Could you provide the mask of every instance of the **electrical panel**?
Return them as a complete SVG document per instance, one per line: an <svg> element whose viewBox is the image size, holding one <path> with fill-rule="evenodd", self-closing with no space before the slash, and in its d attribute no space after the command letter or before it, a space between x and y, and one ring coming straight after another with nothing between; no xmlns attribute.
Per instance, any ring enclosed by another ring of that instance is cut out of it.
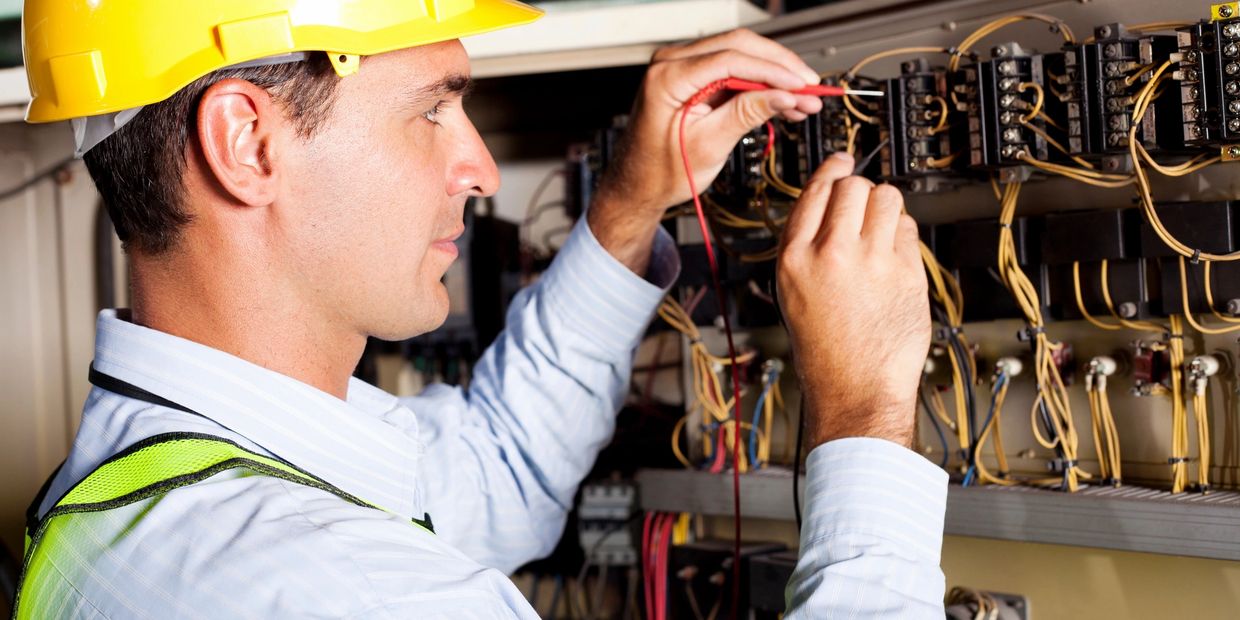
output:
<svg viewBox="0 0 1240 620"><path fill-rule="evenodd" d="M1151 21L1125 12L1090 24L1031 13L996 18L948 45L867 51L833 63L833 51L816 60L826 84L881 92L882 96L824 97L822 111L799 123L780 120L754 129L737 144L718 179L701 193L705 225L718 252L719 272L712 275L695 210L689 204L672 209L667 226L680 248L682 272L651 331L679 330L683 413L668 439L668 450L695 477L651 476L652 484L693 484L656 493L647 511L729 516L709 498L720 476L739 471L744 492L766 500L802 466L798 435L797 387L778 305L775 266L782 225L812 174L835 152L848 152L857 160L856 174L903 189L909 213L918 221L935 325L920 392L916 449L949 472L953 486L993 491L1026 486L1028 505L1055 501L1056 514L1096 515L1096 519L1141 519L1142 511L1113 508L1108 502L1121 495L1172 502L1188 522L1201 503L1240 505L1240 374L1240 198L1234 195L1230 162L1240 160L1240 4L1186 6L1183 21ZM686 531L669 550L665 608L672 617L705 617L729 610L723 590L732 547ZM796 554L744 548L743 604L754 618L779 618ZM993 609L1001 617L1027 617L1028 600L968 591L952 602L952 613L970 615ZM1055 524L1017 523L1027 541L1056 542ZM736 329L737 359L728 359L723 317ZM1048 32L1033 35L1010 26L1039 22ZM742 390L734 394L728 372L738 366ZM1205 536L1206 528L1187 528L1175 536ZM1068 532L1060 533L1070 544L1091 544ZM1149 550L1121 540L1113 548Z"/></svg>

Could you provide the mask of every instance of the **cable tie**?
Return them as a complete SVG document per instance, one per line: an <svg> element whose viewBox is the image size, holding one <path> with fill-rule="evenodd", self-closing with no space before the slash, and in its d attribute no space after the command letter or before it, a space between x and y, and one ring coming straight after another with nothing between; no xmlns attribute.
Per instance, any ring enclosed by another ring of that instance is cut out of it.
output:
<svg viewBox="0 0 1240 620"><path fill-rule="evenodd" d="M1180 334L1168 333L1167 336L1168 339L1178 339L1183 340L1184 338L1184 334Z"/></svg>
<svg viewBox="0 0 1240 620"><path fill-rule="evenodd" d="M1173 465L1189 462L1189 459L1185 457L1173 457L1168 459L1168 464Z"/></svg>
<svg viewBox="0 0 1240 620"><path fill-rule="evenodd" d="M1197 265L1200 264L1201 250L1199 249L1194 249L1194 253L1190 260L1193 265Z"/></svg>
<svg viewBox="0 0 1240 620"><path fill-rule="evenodd" d="M945 48L945 53L949 55L960 55L961 53L958 47L953 46Z"/></svg>
<svg viewBox="0 0 1240 620"><path fill-rule="evenodd" d="M1031 326L1017 332L1017 337L1020 342L1027 342L1033 340L1039 335L1045 334L1046 330L1044 326Z"/></svg>
<svg viewBox="0 0 1240 620"><path fill-rule="evenodd" d="M1005 223L1001 222L997 224L1001 229L1010 230L1012 230L1012 224L1010 223Z"/></svg>
<svg viewBox="0 0 1240 620"><path fill-rule="evenodd" d="M1061 462L1065 470L1077 467L1078 465L1078 461L1074 459L1070 460L1065 459L1061 461Z"/></svg>

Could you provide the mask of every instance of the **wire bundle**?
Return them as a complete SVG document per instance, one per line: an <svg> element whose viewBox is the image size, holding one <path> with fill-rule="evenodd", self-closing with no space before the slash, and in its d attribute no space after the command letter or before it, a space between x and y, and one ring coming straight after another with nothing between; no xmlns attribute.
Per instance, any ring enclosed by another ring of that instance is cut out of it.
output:
<svg viewBox="0 0 1240 620"><path fill-rule="evenodd" d="M1103 481L1117 487L1122 484L1122 464L1118 434L1107 391L1107 378L1113 370L1113 362L1095 359L1091 364L1085 378L1086 382L1085 386L1088 393L1095 448L1100 465L1100 476Z"/></svg>
<svg viewBox="0 0 1240 620"><path fill-rule="evenodd" d="M658 315L671 326L686 337L690 343L690 365L692 370L693 398L689 413L679 421L673 430L672 439L673 451L679 461L688 468L693 468L693 464L684 454L679 445L680 435L694 407L700 407L702 411L702 428L708 431L715 431L713 439L710 432L703 433L703 452L711 463L710 470L714 473L721 473L726 465L727 455L725 439L733 439L739 425L741 432L748 426L754 433L753 426L734 417L731 412L736 410L738 394L734 394L725 400L722 383L717 373L725 367L752 362L757 353L750 351L735 357L721 357L712 355L702 341L700 332L688 312L673 298L668 295L658 309ZM734 457L735 466L743 471L748 469L748 463L742 454L737 453Z"/></svg>
<svg viewBox="0 0 1240 620"><path fill-rule="evenodd" d="M1013 223L1021 185L1015 183L1004 186L1001 199L999 254L998 269L1000 277L1025 315L1028 326L1027 335L1033 344L1036 382L1038 395L1031 412L1033 434L1039 444L1048 449L1057 450L1062 461L1064 490L1077 491L1079 479L1090 478L1089 474L1080 469L1077 460L1078 437L1072 416L1068 394L1053 353L1063 347L1062 343L1054 343L1047 336L1039 298L1036 289L1020 266L1011 227ZM1039 428L1039 419L1053 434L1052 438L1046 439Z"/></svg>
<svg viewBox="0 0 1240 620"><path fill-rule="evenodd" d="M755 406L749 439L749 462L754 469L770 461L771 443L774 410L778 407L782 410L784 406L782 393L780 389L779 380L784 368L783 362L772 358L763 364L762 390Z"/></svg>
<svg viewBox="0 0 1240 620"><path fill-rule="evenodd" d="M1018 483L1008 478L1010 472L1002 439L1000 422L1002 409L1010 383L1011 378L1006 368L998 367L992 383L992 396L988 415L976 444L970 452L969 465L962 486L968 486L975 481L989 484L1012 485ZM993 431L995 441L994 452L998 467L998 476L990 473L981 457L982 448Z"/></svg>
<svg viewBox="0 0 1240 620"><path fill-rule="evenodd" d="M677 520L677 515L668 513L657 513L653 512L646 515L643 525L642 547L644 595L647 620L665 620L667 616L667 578L670 548L673 540L673 529Z"/></svg>

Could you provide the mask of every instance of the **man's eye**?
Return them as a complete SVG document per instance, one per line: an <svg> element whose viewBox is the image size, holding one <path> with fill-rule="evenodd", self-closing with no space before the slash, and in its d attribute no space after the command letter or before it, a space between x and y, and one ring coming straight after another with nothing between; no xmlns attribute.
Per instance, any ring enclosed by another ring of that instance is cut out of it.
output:
<svg viewBox="0 0 1240 620"><path fill-rule="evenodd" d="M439 101L441 102L436 103L434 107L429 110L423 115L425 119L434 124L438 125L439 123L437 117L442 111L445 102Z"/></svg>

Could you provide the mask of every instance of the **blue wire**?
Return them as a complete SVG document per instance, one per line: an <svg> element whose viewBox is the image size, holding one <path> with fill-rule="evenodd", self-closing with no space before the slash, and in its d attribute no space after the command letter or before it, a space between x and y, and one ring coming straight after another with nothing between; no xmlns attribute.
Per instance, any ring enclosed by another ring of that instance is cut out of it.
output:
<svg viewBox="0 0 1240 620"><path fill-rule="evenodd" d="M751 465L754 469L758 469L757 446L757 434L756 430L760 422L761 413L770 390L774 384L778 379L778 373L772 372L767 373L766 384L755 406L751 431L749 438L749 457Z"/></svg>
<svg viewBox="0 0 1240 620"><path fill-rule="evenodd" d="M992 392L992 396L989 411L984 423L979 429L979 440L984 429L988 427L996 413L997 395L1009 379L1005 372L1000 371L997 376ZM971 449L971 463L969 469L966 474L965 480L961 485L968 486L972 478L972 474L975 473L976 461L979 457L976 442Z"/></svg>

